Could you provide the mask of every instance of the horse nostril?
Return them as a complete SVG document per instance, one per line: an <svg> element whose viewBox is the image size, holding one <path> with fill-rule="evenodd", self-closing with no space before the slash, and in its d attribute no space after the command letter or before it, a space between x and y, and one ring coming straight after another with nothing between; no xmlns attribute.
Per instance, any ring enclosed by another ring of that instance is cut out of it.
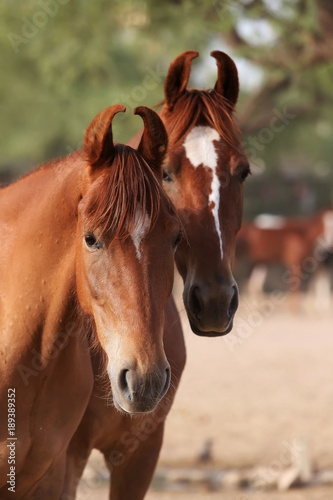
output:
<svg viewBox="0 0 333 500"><path fill-rule="evenodd" d="M230 320L234 315L238 307L239 302L238 297L238 291L236 286L233 286L233 295L230 302L228 309L228 316Z"/></svg>
<svg viewBox="0 0 333 500"><path fill-rule="evenodd" d="M119 384L119 388L123 391L127 389L128 388L128 384L127 381L126 376L128 372L128 370L126 369L122 369L119 374L119 378L118 382Z"/></svg>
<svg viewBox="0 0 333 500"><path fill-rule="evenodd" d="M190 307L192 312L197 319L200 319L200 313L202 312L203 308L203 304L202 299L200 295L200 291L198 287L197 286L193 286L190 291L190 298L189 296Z"/></svg>
<svg viewBox="0 0 333 500"><path fill-rule="evenodd" d="M118 386L124 397L129 401L132 399L131 392L128 381L129 374L129 370L125 369L124 369L120 371L118 379Z"/></svg>
<svg viewBox="0 0 333 500"><path fill-rule="evenodd" d="M166 368L165 372L166 374L166 378L164 386L159 397L161 398L165 395L169 388L170 384L171 377L171 373L170 368Z"/></svg>

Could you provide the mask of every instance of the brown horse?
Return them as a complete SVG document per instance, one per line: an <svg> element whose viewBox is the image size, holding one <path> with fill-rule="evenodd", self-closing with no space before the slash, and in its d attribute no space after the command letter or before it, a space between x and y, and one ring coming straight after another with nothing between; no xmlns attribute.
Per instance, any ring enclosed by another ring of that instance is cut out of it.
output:
<svg viewBox="0 0 333 500"><path fill-rule="evenodd" d="M236 259L245 258L254 266L265 265L276 263L283 264L287 270L282 276L281 284L286 285L290 292L299 292L304 281L311 276L326 259L333 249L333 210L325 210L317 214L305 217L283 217L263 214L257 217L253 223L244 223L238 235L236 247Z"/></svg>
<svg viewBox="0 0 333 500"><path fill-rule="evenodd" d="M193 331L198 334L211 337L226 334L231 330L233 318L238 304L238 290L232 274L231 267L236 233L240 229L242 214L242 184L249 171L248 162L241 147L239 138L232 116L238 95L238 76L235 64L225 53L215 51L211 54L217 60L218 76L214 90L187 90L191 62L199 53L191 51L182 54L171 64L165 83L165 101L160 115L169 134L169 146L164 165L164 187L176 207L186 234L176 252L176 263L184 281L184 302ZM185 347L179 318L173 300L169 299L165 317L164 344L172 375L171 385L167 395L153 413L132 418L118 412L111 406L107 407L103 399L105 374L98 370L99 362L97 355L93 360L96 377L93 395L81 424L70 445L68 459L67 478L62 499L67 500L75 498L75 489L91 450L97 448L102 451L111 473L111 485L110 500L141 500L145 495L154 471L162 442L165 418L171 406L185 363ZM142 137L139 133L130 143L135 146Z"/></svg>
<svg viewBox="0 0 333 500"><path fill-rule="evenodd" d="M95 118L87 129L83 149L60 160L53 160L0 192L1 230L6 239L0 261L1 291L1 422L1 475L0 498L9 498L50 500L59 498L64 479L67 446L83 415L91 394L93 377L88 341L102 344L107 362L107 379L112 388L113 404L124 412L152 411L169 387L170 371L163 344L164 307L173 287L174 253L181 236L179 220L169 200L162 189L162 163L166 150L167 138L164 126L156 113L142 106L134 111L142 117L145 125L143 136L137 150L120 144L114 146L111 126L114 115L126 109L118 104L106 109ZM7 434L7 412L11 417Z"/></svg>

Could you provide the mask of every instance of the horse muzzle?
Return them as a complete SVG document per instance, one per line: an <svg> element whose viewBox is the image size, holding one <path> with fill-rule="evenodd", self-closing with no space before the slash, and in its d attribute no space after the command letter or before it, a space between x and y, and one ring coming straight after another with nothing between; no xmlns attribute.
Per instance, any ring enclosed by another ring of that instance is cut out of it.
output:
<svg viewBox="0 0 333 500"><path fill-rule="evenodd" d="M197 335L209 337L223 336L230 332L233 326L233 319L239 304L238 293L238 287L233 279L230 284L226 284L214 288L198 282L193 283L184 289L184 301L192 331Z"/></svg>
<svg viewBox="0 0 333 500"><path fill-rule="evenodd" d="M111 377L111 382L114 404L119 410L129 414L147 413L152 412L169 389L171 376L170 364L166 360L162 366L151 371L144 373L140 372L137 368L123 367L119 370L115 380Z"/></svg>

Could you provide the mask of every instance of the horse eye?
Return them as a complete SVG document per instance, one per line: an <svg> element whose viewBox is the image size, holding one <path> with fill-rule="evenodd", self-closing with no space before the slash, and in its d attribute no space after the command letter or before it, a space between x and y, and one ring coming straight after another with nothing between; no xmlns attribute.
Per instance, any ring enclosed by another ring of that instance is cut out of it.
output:
<svg viewBox="0 0 333 500"><path fill-rule="evenodd" d="M172 180L173 180L171 176L167 170L163 169L163 181L166 182L172 182Z"/></svg>
<svg viewBox="0 0 333 500"><path fill-rule="evenodd" d="M90 249L94 249L101 248L102 245L99 243L97 243L97 240L94 234L92 233L87 233L89 234L85 235L85 242L88 248Z"/></svg>
<svg viewBox="0 0 333 500"><path fill-rule="evenodd" d="M250 172L250 168L248 166L248 168L242 171L239 177L240 177L240 182L243 183L248 176Z"/></svg>
<svg viewBox="0 0 333 500"><path fill-rule="evenodd" d="M177 236L175 240L173 242L173 248L176 249L182 240L183 235L183 231L180 231Z"/></svg>

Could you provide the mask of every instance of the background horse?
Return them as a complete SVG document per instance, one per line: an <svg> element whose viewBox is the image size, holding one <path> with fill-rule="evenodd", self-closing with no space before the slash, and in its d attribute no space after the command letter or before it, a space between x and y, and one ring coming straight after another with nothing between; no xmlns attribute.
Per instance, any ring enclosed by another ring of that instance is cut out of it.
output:
<svg viewBox="0 0 333 500"><path fill-rule="evenodd" d="M164 164L164 187L176 207L183 226L185 235L176 252L176 263L184 281L184 302L193 331L199 335L212 337L226 334L231 330L233 319L238 303L238 291L231 269L236 234L240 227L242 215L243 183L249 171L248 162L241 147L240 141L232 116L237 99L239 86L236 65L226 54L216 51L212 53L217 62L218 76L214 90L187 90L192 59L199 55L196 51L183 52L171 65L165 83L165 102L160 115L169 134L169 148ZM107 406L102 399L104 374L100 372L98 358L93 361L97 376L92 397L86 413L69 449L67 475L63 498L74 497L75 488L92 448L98 448L103 453L111 474L111 486L110 499L115 500L139 500L143 498L149 486L157 461L162 442L165 418L171 406L185 363L185 350L180 320L173 301L169 299L166 314L164 337L165 352L171 366L172 380L167 396L153 413L131 419ZM130 143L135 146L142 136L141 132Z"/></svg>
<svg viewBox="0 0 333 500"><path fill-rule="evenodd" d="M263 214L256 217L253 223L244 223L238 235L236 245L236 260L245 259L250 262L252 271L249 279L248 288L253 291L261 291L267 274L267 266L276 263L282 264L286 269L281 278L281 285L286 285L289 292L299 293L306 279L314 275L322 263L326 261L333 249L333 210L325 210L312 216L302 217L283 217Z"/></svg>
<svg viewBox="0 0 333 500"><path fill-rule="evenodd" d="M156 113L144 107L137 108L136 113L142 116L145 124L143 136L137 151L127 146L113 144L111 125L114 115L125 108L119 105L106 109L95 118L86 131L84 149L59 160L53 160L0 192L1 230L6 239L0 262L1 290L1 408L7 407L7 390L12 388L16 404L16 428L12 437L16 453L16 498L58 499L63 483L67 446L81 419L90 397L93 381L88 337L96 334L95 343L102 344L107 362L107 378L111 387L115 407L129 412L153 410L169 387L170 371L163 347L164 309L172 288L175 249L180 239L180 224L171 203L161 188L163 160L167 144L165 128ZM0 427L2 433L0 498L13 498L6 482L8 469L7 411L2 411Z"/></svg>

